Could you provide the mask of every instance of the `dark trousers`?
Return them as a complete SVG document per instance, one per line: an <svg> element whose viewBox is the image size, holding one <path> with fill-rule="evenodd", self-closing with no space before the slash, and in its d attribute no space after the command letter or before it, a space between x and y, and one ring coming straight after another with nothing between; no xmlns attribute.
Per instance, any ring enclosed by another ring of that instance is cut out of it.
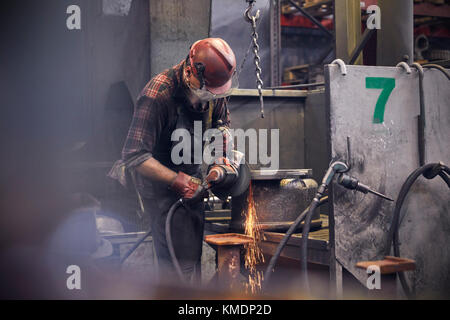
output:
<svg viewBox="0 0 450 320"><path fill-rule="evenodd" d="M202 200L197 203L189 205L189 210L181 205L172 216L171 227L171 235L175 253L183 273L185 279L190 280L199 276L200 272L204 225L204 205ZM158 267L160 279L163 282L181 281L175 272L175 269L167 245L165 229L168 212L171 206L178 200L176 194L170 193L163 195L159 195L158 199L144 199L144 205L145 209L150 215L150 220L153 240L158 261Z"/></svg>

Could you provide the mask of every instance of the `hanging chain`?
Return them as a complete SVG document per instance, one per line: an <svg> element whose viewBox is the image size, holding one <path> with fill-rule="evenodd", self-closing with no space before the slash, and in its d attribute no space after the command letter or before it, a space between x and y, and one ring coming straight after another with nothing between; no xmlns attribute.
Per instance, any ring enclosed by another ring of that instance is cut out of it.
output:
<svg viewBox="0 0 450 320"><path fill-rule="evenodd" d="M255 0L247 0L249 5L244 14L247 21L251 23L252 31L252 36L251 34L253 45L254 60L255 66L256 82L259 96L261 112L261 118L264 118L264 104L262 92L263 82L261 78L261 72L262 72L260 64L259 47L258 42L257 44L258 38L257 27L256 22L259 18L260 14L260 10L257 10L256 15L250 15L250 11L253 9Z"/></svg>

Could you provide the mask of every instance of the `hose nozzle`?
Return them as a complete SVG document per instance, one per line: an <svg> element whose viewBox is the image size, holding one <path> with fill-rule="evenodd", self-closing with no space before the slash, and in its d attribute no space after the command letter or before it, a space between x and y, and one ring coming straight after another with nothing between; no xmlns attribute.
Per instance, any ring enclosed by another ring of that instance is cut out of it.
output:
<svg viewBox="0 0 450 320"><path fill-rule="evenodd" d="M394 201L394 200L382 194L359 182L357 179L347 175L343 174L341 174L338 180L338 183L348 189L352 190L356 190L365 194L369 193L369 192L377 196L387 200L390 201Z"/></svg>

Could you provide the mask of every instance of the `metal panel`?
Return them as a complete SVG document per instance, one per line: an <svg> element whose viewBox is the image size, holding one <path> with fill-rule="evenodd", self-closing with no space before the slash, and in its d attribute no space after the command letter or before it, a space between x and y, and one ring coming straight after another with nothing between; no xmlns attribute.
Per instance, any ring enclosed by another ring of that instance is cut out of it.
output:
<svg viewBox="0 0 450 320"><path fill-rule="evenodd" d="M327 96L329 107L331 157L347 160L347 136L350 140L351 150L351 174L362 182L395 199L404 181L411 172L418 167L417 117L419 112L418 74L414 71L408 75L402 68L388 67L373 67L347 66L347 75L343 76L337 65L328 65L325 69L327 80ZM440 179L429 181L421 178L413 188L403 208L403 216L407 212L400 229L401 256L417 260L417 271L408 273L417 292L448 295L450 284L450 248L439 244L450 243L450 215L450 204L448 189ZM332 209L334 217L334 232L331 236L334 240L336 259L362 283L366 283L367 275L364 270L356 270L355 265L356 261L381 259L395 204L371 196L348 191L337 185L332 186ZM425 101L427 118L426 145L427 161L445 161L448 165L450 158L450 150L448 140L450 136L450 111L448 107L450 96L448 81L437 71L425 71ZM395 87L386 104L383 123L373 123L374 108L381 90L365 89L366 77L386 77L395 78Z"/></svg>
<svg viewBox="0 0 450 320"><path fill-rule="evenodd" d="M259 129L279 129L279 165L281 169L299 169L304 168L304 98L302 92L297 92L298 96L293 96L288 94L283 96L283 90L274 90L272 96L265 96L265 118L261 119L259 111L259 100L256 89L244 91L249 95L242 95L232 96L229 101L229 105L231 120L231 126L234 128L240 128L246 130L250 128ZM270 130L267 137L270 143ZM269 142L269 153L271 145ZM259 167L258 164L255 168Z"/></svg>
<svg viewBox="0 0 450 320"><path fill-rule="evenodd" d="M150 0L150 10L151 72L152 76L157 74L179 62L187 56L190 46L196 41L208 37L210 24L211 0L164 0L166 1Z"/></svg>
<svg viewBox="0 0 450 320"><path fill-rule="evenodd" d="M378 0L381 12L381 28L377 33L377 65L384 66L393 66L404 59L407 56L406 62L409 64L413 62L413 52L414 40L413 36L414 24L414 19L413 14L414 8L414 4L412 0Z"/></svg>

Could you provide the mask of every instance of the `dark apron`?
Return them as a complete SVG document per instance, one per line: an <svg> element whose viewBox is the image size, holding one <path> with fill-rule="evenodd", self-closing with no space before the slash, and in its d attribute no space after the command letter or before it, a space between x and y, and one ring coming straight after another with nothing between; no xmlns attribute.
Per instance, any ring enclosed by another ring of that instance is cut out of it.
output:
<svg viewBox="0 0 450 320"><path fill-rule="evenodd" d="M195 272L195 276L199 278L200 272L200 265L202 251L204 224L204 204L202 200L194 204L190 204L188 209L182 206L174 213L171 225L171 232L175 253L186 279L191 279ZM158 260L159 273L164 278L161 280L178 280L178 277L174 274L175 270L171 260L166 240L165 227L167 215L170 208L180 197L166 186L156 182L152 182L153 199L144 198L144 208L150 215L150 220L153 240ZM201 165L197 164L186 164L174 165L170 159L170 154L155 154L154 157L164 165L176 172L181 171L189 175L197 177L201 179ZM178 109L178 117L176 125L176 129L187 129L191 134L191 146L193 151L194 143L201 143L203 151L203 141L202 136L199 137L194 135L194 121L185 108L182 107ZM206 129L210 121L203 121L202 128ZM179 142L174 142L169 150L172 150L173 146Z"/></svg>

